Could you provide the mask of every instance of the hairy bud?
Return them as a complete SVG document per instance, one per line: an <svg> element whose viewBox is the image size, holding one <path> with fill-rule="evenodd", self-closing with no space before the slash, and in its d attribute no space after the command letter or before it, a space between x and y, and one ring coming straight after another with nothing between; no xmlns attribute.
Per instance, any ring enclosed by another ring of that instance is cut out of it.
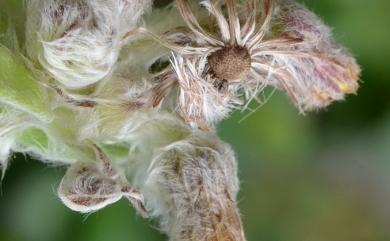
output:
<svg viewBox="0 0 390 241"><path fill-rule="evenodd" d="M27 2L28 17L27 21L30 25L27 34L27 38L37 39L37 41L42 43L42 54L39 49L33 42L27 45L30 55L37 55L40 62L54 78L68 88L78 88L87 86L93 84L107 76L111 71L117 59L121 47L123 43L123 36L129 31L136 27L139 19L146 8L150 6L151 1L127 0L98 0L94 1L76 0L50 0L36 1L31 0Z"/></svg>
<svg viewBox="0 0 390 241"><path fill-rule="evenodd" d="M83 213L87 213L99 210L110 204L114 203L123 197L126 197L134 206L143 217L147 216L144 208L142 195L137 191L132 189L126 181L124 177L114 169L105 155L98 149L97 150L98 162L88 161L80 161L75 163L69 168L58 189L58 194L63 203L72 210Z"/></svg>
<svg viewBox="0 0 390 241"><path fill-rule="evenodd" d="M241 241L245 240L242 229L236 201L236 195L238 191L238 185L236 163L233 152L228 145L222 143L211 134L199 133L184 140L172 144L162 149L155 157L148 171L145 185L142 189L144 193L150 213L160 219L161 229L169 235L171 241L212 241Z"/></svg>

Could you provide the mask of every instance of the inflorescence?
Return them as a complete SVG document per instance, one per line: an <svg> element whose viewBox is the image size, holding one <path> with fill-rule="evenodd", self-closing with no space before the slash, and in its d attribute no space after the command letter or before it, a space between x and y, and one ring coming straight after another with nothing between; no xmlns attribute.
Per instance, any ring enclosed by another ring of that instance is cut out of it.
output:
<svg viewBox="0 0 390 241"><path fill-rule="evenodd" d="M127 199L143 217L157 218L160 222L160 229L173 240L206 241L228 240L245 241L236 199L239 188L235 155L231 148L217 137L215 127L234 110L244 110L252 100L262 102L258 95L267 87L284 91L301 113L325 107L334 101L344 100L346 94L357 93L360 70L353 56L333 39L331 31L317 16L302 5L292 0L211 0L197 1L177 0L164 8L154 9L151 0L27 0L26 7L25 40L16 45L17 36L11 28L3 29L6 23L0 22L0 163L4 174L10 155L14 152L26 153L45 162L70 165L58 189L58 195L63 203L73 210L83 213L94 212L123 198Z"/></svg>

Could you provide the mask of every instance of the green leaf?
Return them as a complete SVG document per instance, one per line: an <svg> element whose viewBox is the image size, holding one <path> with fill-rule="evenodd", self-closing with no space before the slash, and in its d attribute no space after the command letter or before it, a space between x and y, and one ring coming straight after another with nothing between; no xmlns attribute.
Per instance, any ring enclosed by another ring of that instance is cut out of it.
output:
<svg viewBox="0 0 390 241"><path fill-rule="evenodd" d="M31 152L38 155L46 160L53 161L60 161L64 163L70 163L84 157L85 155L79 148L71 146L61 140L56 139L46 134L42 129L36 128L29 128L22 131L18 136L16 140L20 148L15 151L25 152L26 151Z"/></svg>
<svg viewBox="0 0 390 241"><path fill-rule="evenodd" d="M128 159L129 153L129 146L125 144L117 143L119 144L105 144L99 145L99 146L108 157L112 160L118 161L119 160L124 160Z"/></svg>
<svg viewBox="0 0 390 241"><path fill-rule="evenodd" d="M0 14L0 37L5 31L6 33L7 27L7 26L2 16Z"/></svg>
<svg viewBox="0 0 390 241"><path fill-rule="evenodd" d="M32 75L30 71L23 65L11 51L4 46L0 44L0 103L7 104L15 108L25 111L46 122L52 120L52 114L48 104L49 102L48 97L44 89Z"/></svg>
<svg viewBox="0 0 390 241"><path fill-rule="evenodd" d="M27 129L21 133L18 139L18 143L22 144L21 145L34 147L39 150L42 151L46 150L48 147L48 143L49 141L47 136L44 131L41 130L37 128L31 128Z"/></svg>
<svg viewBox="0 0 390 241"><path fill-rule="evenodd" d="M3 44L7 44L9 37L8 31L7 22L1 13L0 14L0 43Z"/></svg>

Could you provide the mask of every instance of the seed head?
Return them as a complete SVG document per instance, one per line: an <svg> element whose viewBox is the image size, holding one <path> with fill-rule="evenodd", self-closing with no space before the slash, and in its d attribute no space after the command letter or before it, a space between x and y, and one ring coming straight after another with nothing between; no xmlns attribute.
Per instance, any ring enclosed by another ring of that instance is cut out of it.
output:
<svg viewBox="0 0 390 241"><path fill-rule="evenodd" d="M249 73L251 65L250 55L247 49L242 47L236 46L231 47L226 47L216 51L208 56L208 63L210 67L212 72L215 76L217 78L221 80L235 80L245 78L248 73Z"/></svg>

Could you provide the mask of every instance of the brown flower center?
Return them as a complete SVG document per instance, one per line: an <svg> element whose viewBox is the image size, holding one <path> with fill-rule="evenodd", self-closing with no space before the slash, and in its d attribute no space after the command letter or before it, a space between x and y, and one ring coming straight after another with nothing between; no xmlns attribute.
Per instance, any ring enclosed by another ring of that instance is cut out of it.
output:
<svg viewBox="0 0 390 241"><path fill-rule="evenodd" d="M211 69L216 78L223 80L236 80L244 77L249 73L251 64L250 54L246 48L234 46L233 47L229 46L216 51L208 57L208 62Z"/></svg>

